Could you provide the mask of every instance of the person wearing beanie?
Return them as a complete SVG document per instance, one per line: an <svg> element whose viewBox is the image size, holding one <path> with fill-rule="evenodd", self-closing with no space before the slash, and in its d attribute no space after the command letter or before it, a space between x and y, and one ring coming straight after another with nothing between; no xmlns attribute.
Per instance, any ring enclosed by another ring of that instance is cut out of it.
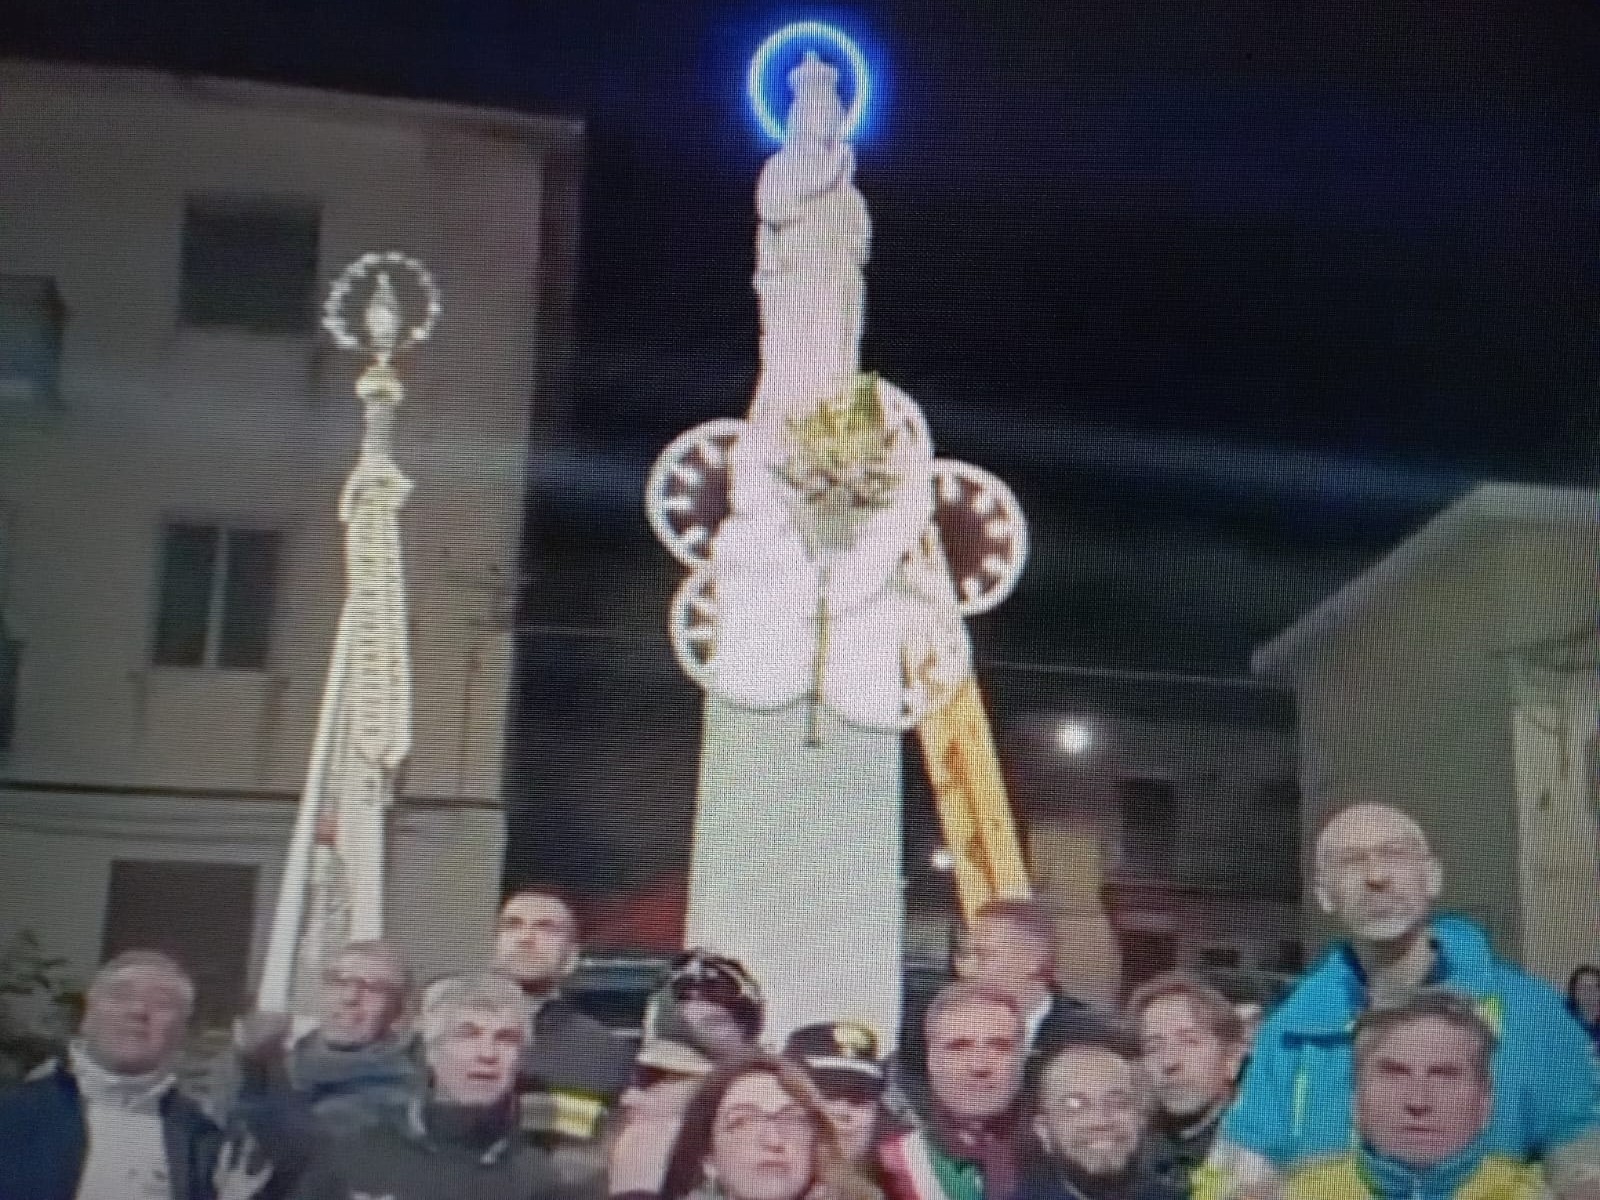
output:
<svg viewBox="0 0 1600 1200"><path fill-rule="evenodd" d="M520 1135L514 1082L528 1032L524 999L516 983L492 973L446 977L427 988L421 1016L421 1031L430 1082L411 1101L403 1120L325 1146L293 1194L295 1200L343 1200L362 1195L400 1200L564 1200L569 1195L544 1152L527 1144Z"/></svg>
<svg viewBox="0 0 1600 1200"><path fill-rule="evenodd" d="M660 1192L671 1152L680 1132L685 1111L703 1079L720 1065L742 1059L756 1051L765 1010L758 982L736 960L694 948L675 959L663 986L648 1000L633 1084L622 1096L620 1120L609 1155L608 1193L613 1197L651 1196Z"/></svg>

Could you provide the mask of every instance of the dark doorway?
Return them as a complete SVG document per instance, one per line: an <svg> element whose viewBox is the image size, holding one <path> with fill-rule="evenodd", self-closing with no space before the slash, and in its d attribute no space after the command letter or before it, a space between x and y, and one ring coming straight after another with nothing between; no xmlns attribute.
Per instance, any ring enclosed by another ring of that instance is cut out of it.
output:
<svg viewBox="0 0 1600 1200"><path fill-rule="evenodd" d="M107 959L127 949L156 949L171 955L191 971L197 992L195 1018L197 1028L226 1023L244 1007L258 868L253 865L203 862L119 860L112 862L106 906L102 954Z"/></svg>

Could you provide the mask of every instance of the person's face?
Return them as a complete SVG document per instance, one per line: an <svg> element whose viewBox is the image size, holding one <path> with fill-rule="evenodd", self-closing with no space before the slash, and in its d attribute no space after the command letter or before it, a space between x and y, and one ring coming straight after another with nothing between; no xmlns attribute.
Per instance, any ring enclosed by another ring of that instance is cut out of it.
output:
<svg viewBox="0 0 1600 1200"><path fill-rule="evenodd" d="M1144 1100L1134 1065L1114 1053L1096 1048L1066 1050L1053 1062L1040 1081L1040 1111L1034 1122L1034 1132L1047 1153L1093 1176L1114 1175L1127 1168L1138 1148L1145 1118Z"/></svg>
<svg viewBox="0 0 1600 1200"><path fill-rule="evenodd" d="M797 1200L811 1184L816 1132L811 1115L770 1074L756 1073L739 1078L727 1091L714 1117L710 1152L704 1169L717 1181L728 1200Z"/></svg>
<svg viewBox="0 0 1600 1200"><path fill-rule="evenodd" d="M936 1098L955 1117L967 1119L983 1119L996 1116L1010 1108L1020 1092L1024 1059L1020 1021L1012 1011L995 1003L975 1002L942 1012L927 1028L929 1081Z"/></svg>
<svg viewBox="0 0 1600 1200"><path fill-rule="evenodd" d="M1177 1117L1197 1116L1225 1100L1231 1093L1242 1059L1243 1047L1226 1043L1196 1017L1191 1001L1183 995L1168 995L1152 1001L1140 1015L1140 1033L1144 1065L1152 1081L1158 1102L1167 1113Z"/></svg>
<svg viewBox="0 0 1600 1200"><path fill-rule="evenodd" d="M859 1164L865 1162L870 1154L877 1125L879 1106L877 1098L867 1093L825 1087L821 1089L824 1109L833 1128L842 1153L849 1162Z"/></svg>
<svg viewBox="0 0 1600 1200"><path fill-rule="evenodd" d="M678 1012L694 1031L705 1047L720 1053L731 1053L747 1046L749 1040L743 1027L727 1009L709 1000L691 997L677 1001Z"/></svg>
<svg viewBox="0 0 1600 1200"><path fill-rule="evenodd" d="M538 895L513 896L506 904L498 917L495 945L496 967L524 984L546 987L554 986L576 966L578 953L576 924L572 912L557 898Z"/></svg>
<svg viewBox="0 0 1600 1200"><path fill-rule="evenodd" d="M968 932L965 942L954 963L956 973L961 979L984 983L1021 999L1029 999L1042 987L1048 987L1047 970L1049 947L1044 946L1030 933L1005 919L978 919Z"/></svg>
<svg viewBox="0 0 1600 1200"><path fill-rule="evenodd" d="M1578 976L1574 986L1574 998L1579 1013L1585 1021L1593 1024L1600 1020L1600 977L1590 971Z"/></svg>
<svg viewBox="0 0 1600 1200"><path fill-rule="evenodd" d="M1477 1074L1477 1044L1472 1034L1437 1018L1421 1018L1392 1029L1373 1049L1357 1080L1357 1116L1362 1133L1376 1150L1416 1168L1432 1167L1465 1149L1480 1134L1492 1111L1492 1092L1488 1081Z"/></svg>
<svg viewBox="0 0 1600 1200"><path fill-rule="evenodd" d="M1342 813L1324 832L1318 848L1316 894L1322 910L1339 918L1354 939L1369 942L1390 942L1409 935L1425 922L1442 886L1442 872L1415 824L1398 811L1381 805L1362 805Z"/></svg>
<svg viewBox="0 0 1600 1200"><path fill-rule="evenodd" d="M490 1106L502 1100L511 1090L524 1038L524 1023L519 1013L469 1010L462 1012L440 1038L428 1045L427 1058L437 1092L446 1101L461 1105Z"/></svg>
<svg viewBox="0 0 1600 1200"><path fill-rule="evenodd" d="M169 971L153 964L130 965L97 982L89 991L81 1032L91 1058L114 1073L133 1075L153 1071L169 1060L185 1033L190 1005L185 985Z"/></svg>
<svg viewBox="0 0 1600 1200"><path fill-rule="evenodd" d="M358 954L349 954L338 957L324 973L322 982L320 1030L328 1044L341 1048L355 1048L372 1044L390 1033L402 1010L402 983L391 968L382 960Z"/></svg>

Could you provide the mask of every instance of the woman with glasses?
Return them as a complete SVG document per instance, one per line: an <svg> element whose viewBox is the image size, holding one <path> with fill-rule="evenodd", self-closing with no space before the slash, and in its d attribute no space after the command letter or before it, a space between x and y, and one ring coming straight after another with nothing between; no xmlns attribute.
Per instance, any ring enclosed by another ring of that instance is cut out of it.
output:
<svg viewBox="0 0 1600 1200"><path fill-rule="evenodd" d="M759 1053L740 1061L725 1064L708 1075L689 1105L669 1161L659 1200L882 1200L878 1192L847 1165L817 1093L800 1066L775 1056Z"/></svg>

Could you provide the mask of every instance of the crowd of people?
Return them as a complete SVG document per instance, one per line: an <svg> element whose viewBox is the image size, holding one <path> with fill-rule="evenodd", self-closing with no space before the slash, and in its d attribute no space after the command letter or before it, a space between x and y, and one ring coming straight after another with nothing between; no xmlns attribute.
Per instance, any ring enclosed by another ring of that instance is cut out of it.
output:
<svg viewBox="0 0 1600 1200"><path fill-rule="evenodd" d="M326 968L317 1025L298 1030L280 1013L243 1017L208 1096L186 1095L172 1069L195 998L185 968L157 951L125 952L94 977L77 1039L31 1080L0 1096L0 1200L1229 1200L1600 1200L1600 1071L1589 1032L1557 992L1495 955L1480 928L1437 910L1444 870L1415 821L1393 807L1359 802L1324 825L1315 846L1314 899L1345 931L1258 1029L1204 979L1179 970L1142 983L1117 1012L1080 1004L1055 976L1055 932L1047 910L1030 901L998 900L979 911L964 932L948 983L898 1049L886 1054L877 1031L842 1020L794 1029L778 1047L764 1042L762 988L738 962L703 949L685 952L648 1003L638 1044L608 1031L561 994L581 948L575 911L557 891L534 888L510 895L499 913L492 963L415 988L402 956L384 942L351 943Z"/></svg>

